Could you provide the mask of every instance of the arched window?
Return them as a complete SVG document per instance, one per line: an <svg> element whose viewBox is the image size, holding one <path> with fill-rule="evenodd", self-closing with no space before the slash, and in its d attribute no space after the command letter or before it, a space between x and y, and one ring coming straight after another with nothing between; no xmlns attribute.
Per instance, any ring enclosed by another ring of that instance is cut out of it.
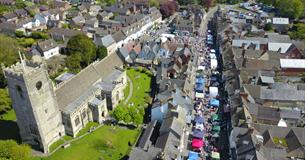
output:
<svg viewBox="0 0 305 160"><path fill-rule="evenodd" d="M21 87L22 86L16 85L16 89L18 93L19 96L21 96L19 97L23 99L24 98L23 95L23 91Z"/></svg>
<svg viewBox="0 0 305 160"><path fill-rule="evenodd" d="M36 86L36 89L39 90L40 90L42 86L42 82L40 81L38 81L35 86Z"/></svg>

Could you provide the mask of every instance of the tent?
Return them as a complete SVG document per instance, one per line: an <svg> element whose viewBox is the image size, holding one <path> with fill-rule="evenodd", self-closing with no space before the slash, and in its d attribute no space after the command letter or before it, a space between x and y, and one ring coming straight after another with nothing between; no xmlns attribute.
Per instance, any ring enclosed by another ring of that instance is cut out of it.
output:
<svg viewBox="0 0 305 160"><path fill-rule="evenodd" d="M197 152L189 151L188 158L187 160L199 160L200 158L198 153Z"/></svg>
<svg viewBox="0 0 305 160"><path fill-rule="evenodd" d="M204 90L204 83L196 83L195 88L197 92L203 92Z"/></svg>
<svg viewBox="0 0 305 160"><path fill-rule="evenodd" d="M200 124L204 122L204 118L201 116L196 116L194 120L196 122L194 123L199 123Z"/></svg>
<svg viewBox="0 0 305 160"><path fill-rule="evenodd" d="M213 114L212 117L212 121L216 121L220 120L220 118L218 114Z"/></svg>
<svg viewBox="0 0 305 160"><path fill-rule="evenodd" d="M218 63L216 59L211 59L211 67L212 69L216 69L218 65Z"/></svg>
<svg viewBox="0 0 305 160"><path fill-rule="evenodd" d="M202 147L203 147L204 143L205 142L201 139L196 139L195 137L192 141L192 147L198 149Z"/></svg>
<svg viewBox="0 0 305 160"><path fill-rule="evenodd" d="M193 132L193 137L197 138L202 139L204 135L204 131L199 130L195 129Z"/></svg>
<svg viewBox="0 0 305 160"><path fill-rule="evenodd" d="M216 55L214 53L210 53L209 55L211 59L217 59Z"/></svg>
<svg viewBox="0 0 305 160"><path fill-rule="evenodd" d="M211 156L213 160L220 160L220 156L219 152L212 152L212 156Z"/></svg>
<svg viewBox="0 0 305 160"><path fill-rule="evenodd" d="M210 96L211 98L215 98L218 94L218 87L209 87Z"/></svg>
<svg viewBox="0 0 305 160"><path fill-rule="evenodd" d="M218 132L221 130L220 126L218 125L214 125L212 129L213 131Z"/></svg>
<svg viewBox="0 0 305 160"><path fill-rule="evenodd" d="M198 66L198 69L196 70L205 70L205 66Z"/></svg>
<svg viewBox="0 0 305 160"><path fill-rule="evenodd" d="M211 49L210 51L211 53L215 53L217 52L213 49Z"/></svg>
<svg viewBox="0 0 305 160"><path fill-rule="evenodd" d="M219 100L215 99L211 99L210 101L210 105L217 107L219 107L220 103Z"/></svg>
<svg viewBox="0 0 305 160"><path fill-rule="evenodd" d="M200 124L201 123L196 123L195 128L199 130L203 130L204 129L204 125L202 123Z"/></svg>
<svg viewBox="0 0 305 160"><path fill-rule="evenodd" d="M204 84L205 83L205 79L203 77L199 77L197 78L196 79L196 84Z"/></svg>
<svg viewBox="0 0 305 160"><path fill-rule="evenodd" d="M218 138L219 137L219 133L215 133L211 136L214 138Z"/></svg>
<svg viewBox="0 0 305 160"><path fill-rule="evenodd" d="M196 92L195 95L196 98L204 98L204 93L202 93Z"/></svg>

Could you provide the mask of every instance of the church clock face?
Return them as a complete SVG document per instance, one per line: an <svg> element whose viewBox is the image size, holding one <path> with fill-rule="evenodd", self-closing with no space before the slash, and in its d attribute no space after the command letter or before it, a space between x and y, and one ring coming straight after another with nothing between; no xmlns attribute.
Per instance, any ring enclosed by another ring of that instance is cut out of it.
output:
<svg viewBox="0 0 305 160"><path fill-rule="evenodd" d="M35 86L36 86L36 89L39 90L40 90L42 86L42 82L40 81L38 81Z"/></svg>

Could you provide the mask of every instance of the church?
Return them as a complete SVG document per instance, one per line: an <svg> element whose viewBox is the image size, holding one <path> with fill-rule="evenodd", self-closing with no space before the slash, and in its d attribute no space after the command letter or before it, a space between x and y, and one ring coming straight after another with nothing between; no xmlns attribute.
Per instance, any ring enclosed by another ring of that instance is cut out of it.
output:
<svg viewBox="0 0 305 160"><path fill-rule="evenodd" d="M124 99L124 90L127 85L127 79L126 72L123 68L123 62L116 53L113 53L103 59L104 60L94 62L78 73L69 79L55 86L48 74L46 67L43 63L36 63L26 60L20 55L22 61L3 69L8 84L9 94L12 100L12 105L16 113L19 130L23 143L30 144L33 148L42 150L44 153L48 153L50 145L58 140L65 135L69 135L75 137L80 130L85 127L88 122L92 121L102 123L107 117L109 111L114 109L120 101Z"/></svg>

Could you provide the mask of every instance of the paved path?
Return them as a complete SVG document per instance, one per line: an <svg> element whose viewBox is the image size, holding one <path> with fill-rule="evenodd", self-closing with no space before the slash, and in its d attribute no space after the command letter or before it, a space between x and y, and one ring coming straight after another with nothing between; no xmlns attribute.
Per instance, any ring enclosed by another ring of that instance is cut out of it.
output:
<svg viewBox="0 0 305 160"><path fill-rule="evenodd" d="M130 86L129 84L130 89L129 90L129 94L127 98L125 99L124 103L126 104L132 96L133 92L133 84L129 76L127 76L127 81L128 79Z"/></svg>

